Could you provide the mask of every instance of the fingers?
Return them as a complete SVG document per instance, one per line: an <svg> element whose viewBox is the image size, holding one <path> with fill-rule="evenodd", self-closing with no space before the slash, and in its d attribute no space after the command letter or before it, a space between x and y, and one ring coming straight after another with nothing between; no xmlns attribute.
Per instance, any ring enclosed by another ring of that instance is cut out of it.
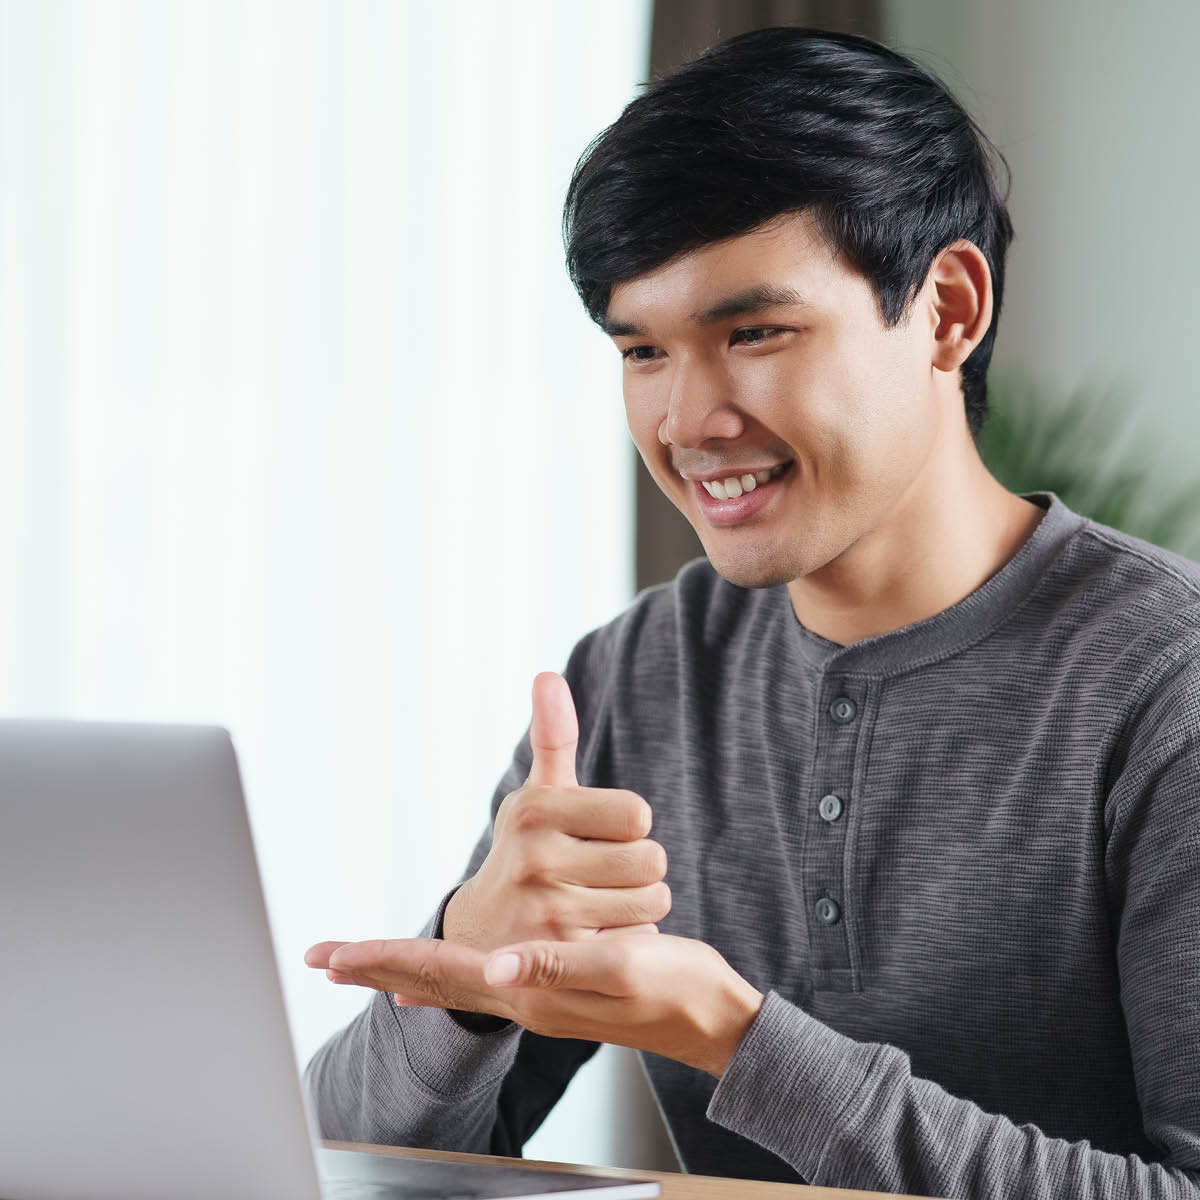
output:
<svg viewBox="0 0 1200 1200"><path fill-rule="evenodd" d="M329 966L329 955L339 947L349 943L341 941L323 941L312 946L305 952L304 961L310 967L324 968Z"/></svg>
<svg viewBox="0 0 1200 1200"><path fill-rule="evenodd" d="M526 783L533 786L577 787L575 763L579 736L578 719L568 683L560 674L545 670L536 676L533 683L531 732L532 765Z"/></svg>
<svg viewBox="0 0 1200 1200"><path fill-rule="evenodd" d="M487 956L478 950L437 939L381 939L343 944L330 955L329 967L353 983L404 996L412 1003L475 1011L490 1011L502 1016L511 1015L488 1007L490 997L481 972Z"/></svg>
<svg viewBox="0 0 1200 1200"><path fill-rule="evenodd" d="M366 984L359 984L354 976L328 968L325 973L330 981L337 984L367 986ZM397 1006L418 1006L428 1004L429 1001L418 996L411 996L396 992L392 997Z"/></svg>
<svg viewBox="0 0 1200 1200"><path fill-rule="evenodd" d="M331 968L349 973L356 973L367 969L415 974L432 953L460 967L472 960L478 952L436 939L403 938L399 939L378 939L332 944L337 947L330 953L328 964Z"/></svg>
<svg viewBox="0 0 1200 1200"><path fill-rule="evenodd" d="M645 839L650 830L653 814L648 802L634 791L605 788L583 788L576 785L567 804L555 789L540 790L527 788L513 794L506 817L506 830L540 832L548 830L560 832L577 838L629 842Z"/></svg>
<svg viewBox="0 0 1200 1200"><path fill-rule="evenodd" d="M643 887L601 888L579 888L572 907L573 921L584 928L620 928L656 924L666 918L671 910L672 897L666 882L659 882ZM560 931L551 927L556 935Z"/></svg>
<svg viewBox="0 0 1200 1200"><path fill-rule="evenodd" d="M492 987L534 987L556 990L561 989L584 990L611 996L631 996L637 992L637 976L636 961L639 949L653 948L658 940L627 937L599 938L581 942L532 941L494 952L485 964L484 979Z"/></svg>
<svg viewBox="0 0 1200 1200"><path fill-rule="evenodd" d="M644 887L663 881L667 870L667 853L659 843L649 839L627 842L600 840L585 840L551 833L544 842L530 848L529 853L546 864L546 879L583 887L632 888Z"/></svg>
<svg viewBox="0 0 1200 1200"><path fill-rule="evenodd" d="M632 934L658 934L659 930L657 924L638 924L640 925L622 926L598 929L594 933L593 937L622 936Z"/></svg>

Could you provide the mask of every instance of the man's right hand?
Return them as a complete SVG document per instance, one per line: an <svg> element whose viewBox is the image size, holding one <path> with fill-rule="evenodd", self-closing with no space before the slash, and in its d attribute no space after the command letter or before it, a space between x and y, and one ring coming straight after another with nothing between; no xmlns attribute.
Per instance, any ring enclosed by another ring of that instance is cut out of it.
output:
<svg viewBox="0 0 1200 1200"><path fill-rule="evenodd" d="M491 850L476 874L461 885L444 910L444 939L486 951L514 942L536 939L571 941L612 933L658 933L657 924L671 909L671 895L664 879L668 862L662 845L648 838L653 812L644 798L629 790L579 787L574 769L580 727L568 684L561 675L546 670L534 678L531 732L532 766L524 786L506 795L496 814Z"/></svg>

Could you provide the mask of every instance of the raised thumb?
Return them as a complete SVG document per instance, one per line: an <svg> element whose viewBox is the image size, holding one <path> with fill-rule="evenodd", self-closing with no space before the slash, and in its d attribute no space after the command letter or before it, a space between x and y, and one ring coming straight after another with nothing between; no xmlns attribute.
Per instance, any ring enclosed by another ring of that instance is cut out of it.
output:
<svg viewBox="0 0 1200 1200"><path fill-rule="evenodd" d="M532 717L530 734L533 763L525 784L535 786L578 787L575 765L579 733L578 719L569 685L561 675L545 670L534 677L532 692Z"/></svg>

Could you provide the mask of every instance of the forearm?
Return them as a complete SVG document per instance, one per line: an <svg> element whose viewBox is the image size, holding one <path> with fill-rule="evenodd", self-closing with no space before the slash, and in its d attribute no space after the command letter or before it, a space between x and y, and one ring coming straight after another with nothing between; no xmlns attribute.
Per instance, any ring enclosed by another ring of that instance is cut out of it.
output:
<svg viewBox="0 0 1200 1200"><path fill-rule="evenodd" d="M316 1051L303 1076L322 1136L343 1140L489 1153L502 1084L515 1059L522 1029L511 1022L492 1032L471 1031L445 1010L429 1007L396 1007L389 992L376 992L363 1012ZM427 937L439 932L449 893L419 936Z"/></svg>
<svg viewBox="0 0 1200 1200"><path fill-rule="evenodd" d="M709 1119L764 1146L787 1161L811 1184L941 1197L1021 1196L1027 1200L1102 1200L1107 1197L1146 1200L1200 1200L1200 1163L1180 1166L1095 1150L1087 1141L1071 1142L1047 1136L1031 1124L1020 1125L953 1095L931 1081L912 1077L908 1055L893 1046L848 1039L771 992L715 1090L707 1111Z"/></svg>
<svg viewBox="0 0 1200 1200"><path fill-rule="evenodd" d="M397 1009L388 993L378 992L363 1013L317 1051L304 1074L322 1136L344 1140L485 1153L490 1152L501 1087L516 1055L520 1033L519 1026L487 1035L466 1030L441 1009L420 1007Z"/></svg>

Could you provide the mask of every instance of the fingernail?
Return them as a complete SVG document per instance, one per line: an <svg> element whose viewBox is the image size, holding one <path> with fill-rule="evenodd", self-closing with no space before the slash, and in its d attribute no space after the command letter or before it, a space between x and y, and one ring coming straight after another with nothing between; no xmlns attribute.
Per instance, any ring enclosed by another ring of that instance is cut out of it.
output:
<svg viewBox="0 0 1200 1200"><path fill-rule="evenodd" d="M506 953L489 960L485 967L485 980L490 984L501 984L510 982L516 979L520 971L520 959L518 955L513 953Z"/></svg>

